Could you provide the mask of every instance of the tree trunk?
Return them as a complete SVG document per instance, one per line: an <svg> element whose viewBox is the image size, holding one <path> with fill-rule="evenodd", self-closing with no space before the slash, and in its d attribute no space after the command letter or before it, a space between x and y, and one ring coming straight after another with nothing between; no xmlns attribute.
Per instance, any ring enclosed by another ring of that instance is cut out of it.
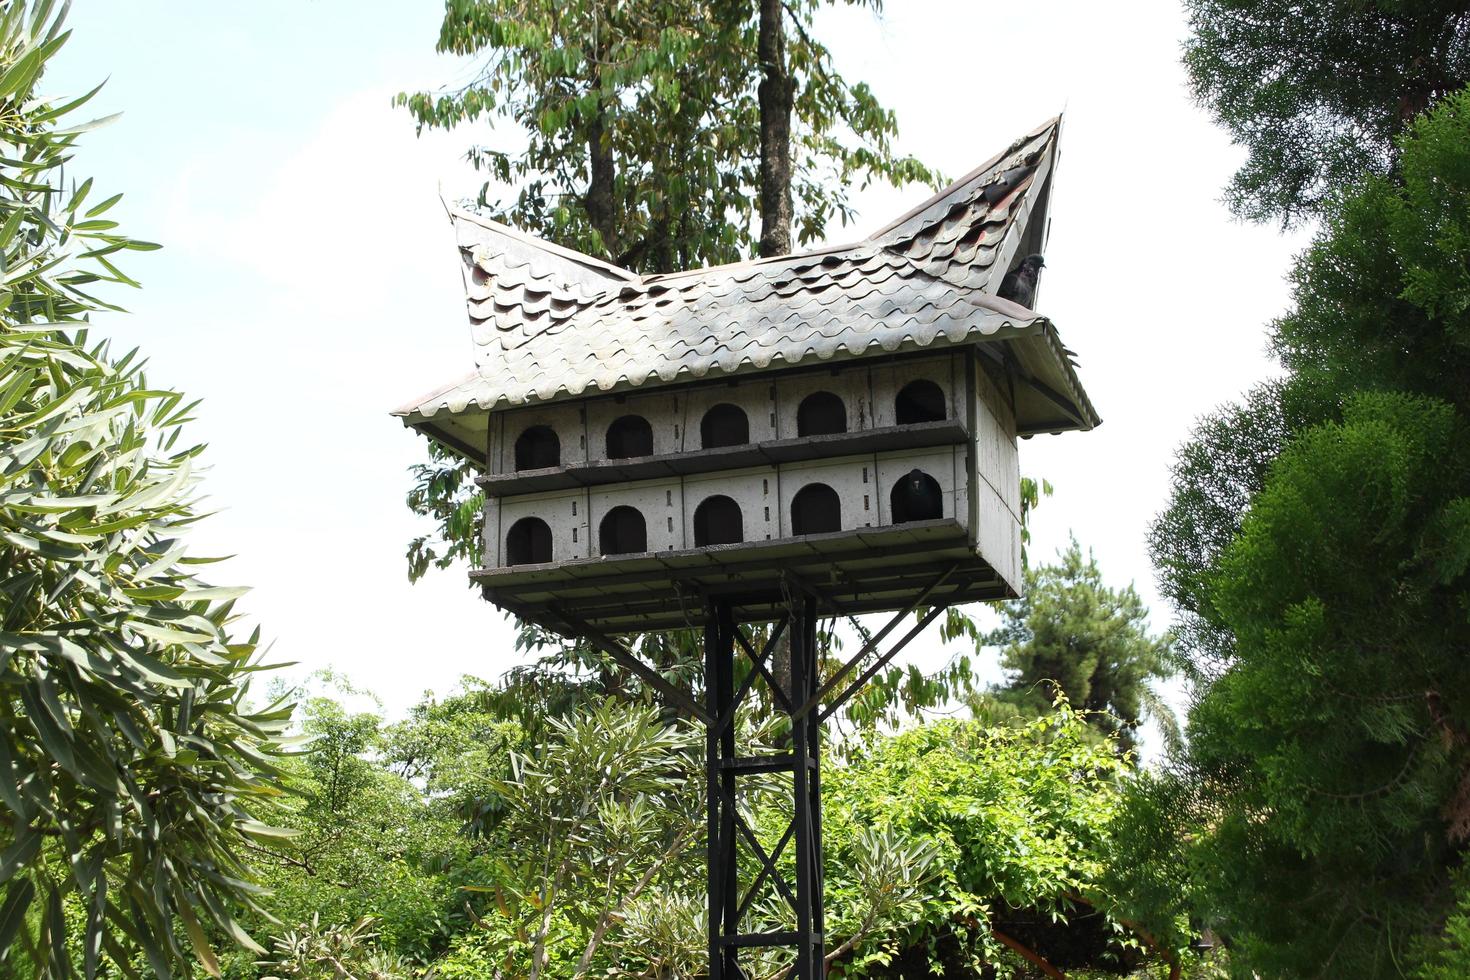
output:
<svg viewBox="0 0 1470 980"><path fill-rule="evenodd" d="M591 178L586 198L586 209L591 225L602 237L605 254L614 256L617 250L614 199L615 162L610 134L606 132L607 113L600 102L598 112L589 129L588 142Z"/></svg>
<svg viewBox="0 0 1470 980"><path fill-rule="evenodd" d="M590 82L597 97L597 106L594 118L590 122L587 139L588 145L590 180L585 200L585 207L590 224L601 236L605 256L617 256L617 232L614 197L615 164L612 135L609 129L609 105L602 96L602 70L610 54L606 28L595 27L591 51L593 63Z"/></svg>
<svg viewBox="0 0 1470 980"><path fill-rule="evenodd" d="M758 56L762 74L758 89L761 137L760 188L761 236L759 250L762 257L786 254L792 250L791 234L792 212L791 183L791 118L794 100L794 85L786 62L783 0L759 0Z"/></svg>

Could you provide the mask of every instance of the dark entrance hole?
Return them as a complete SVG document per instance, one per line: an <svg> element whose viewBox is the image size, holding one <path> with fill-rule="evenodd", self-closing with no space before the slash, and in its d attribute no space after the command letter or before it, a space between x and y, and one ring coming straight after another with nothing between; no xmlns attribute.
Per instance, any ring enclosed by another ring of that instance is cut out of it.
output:
<svg viewBox="0 0 1470 980"><path fill-rule="evenodd" d="M705 413L701 423L701 446L705 449L743 445L749 443L749 423L745 412L737 406L729 403L722 403L714 406Z"/></svg>
<svg viewBox="0 0 1470 980"><path fill-rule="evenodd" d="M650 423L642 416L634 415L626 415L615 420L609 427L606 438L606 453L608 459L626 459L653 455L653 436Z"/></svg>
<svg viewBox="0 0 1470 980"><path fill-rule="evenodd" d="M791 508L791 526L795 535L841 531L840 502L836 491L826 484L814 483L804 487L794 496Z"/></svg>
<svg viewBox="0 0 1470 980"><path fill-rule="evenodd" d="M744 540L742 512L738 504L728 496L718 495L705 499L697 508L693 516L695 547L739 543Z"/></svg>
<svg viewBox="0 0 1470 980"><path fill-rule="evenodd" d="M558 436L551 428L543 425L529 427L517 438L514 450L516 471L560 466L560 448Z"/></svg>
<svg viewBox="0 0 1470 980"><path fill-rule="evenodd" d="M642 514L631 506L618 506L610 510L601 521L599 538L600 552L605 555L642 553L647 551L647 535L645 522Z"/></svg>
<svg viewBox="0 0 1470 980"><path fill-rule="evenodd" d="M896 420L899 425L939 421L947 418L945 394L936 382L925 379L919 379L909 383L900 391L896 398Z"/></svg>
<svg viewBox="0 0 1470 980"><path fill-rule="evenodd" d="M898 524L913 521L937 519L943 517L943 495L939 483L931 476L915 468L900 479L892 489L890 499L892 522Z"/></svg>
<svg viewBox="0 0 1470 980"><path fill-rule="evenodd" d="M552 546L552 535L548 526L543 520L533 517L525 517L515 522L508 532L506 545L507 565L517 565L546 563L553 561Z"/></svg>
<svg viewBox="0 0 1470 980"><path fill-rule="evenodd" d="M820 391L808 395L799 405L797 415L797 436L821 435L842 433L847 431L845 407L841 398L832 392Z"/></svg>

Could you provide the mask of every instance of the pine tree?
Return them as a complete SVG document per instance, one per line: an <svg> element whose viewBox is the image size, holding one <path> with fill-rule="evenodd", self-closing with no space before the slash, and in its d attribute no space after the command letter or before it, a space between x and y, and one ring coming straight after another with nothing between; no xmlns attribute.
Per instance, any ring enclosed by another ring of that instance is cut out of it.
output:
<svg viewBox="0 0 1470 980"><path fill-rule="evenodd" d="M1233 942L1233 958L1264 976L1397 976L1449 909L1451 874L1470 842L1470 456L1470 193L1470 92L1460 92L1420 120L1401 144L1398 175L1371 177L1328 207L1321 234L1296 264L1294 308L1272 327L1273 342L1288 370L1287 378L1211 418L1181 456L1170 506L1154 529L1152 542L1166 589L1187 606L1210 645L1186 648L1205 684L1188 720L1189 745L1172 788L1194 820L1187 863L1197 871L1201 908Z"/></svg>
<svg viewBox="0 0 1470 980"><path fill-rule="evenodd" d="M1171 637L1151 637L1147 625L1148 612L1132 584L1121 590L1108 587L1091 552L1084 556L1075 538L1054 563L1026 570L1026 596L1000 607L1004 625L986 636L985 645L1001 647L1001 663L1013 675L996 693L1000 701L1018 706L1027 714L1038 714L1050 709L1058 687L1073 708L1086 712L1089 722L1106 734L1117 735L1121 748L1133 749L1137 730L1145 717L1153 717L1169 735L1176 729L1172 713L1148 683L1170 676Z"/></svg>

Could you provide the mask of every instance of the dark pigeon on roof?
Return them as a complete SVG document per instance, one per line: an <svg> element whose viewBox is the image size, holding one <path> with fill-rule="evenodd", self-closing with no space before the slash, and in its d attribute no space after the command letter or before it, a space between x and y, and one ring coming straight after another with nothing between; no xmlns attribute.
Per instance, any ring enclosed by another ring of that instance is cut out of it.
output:
<svg viewBox="0 0 1470 980"><path fill-rule="evenodd" d="M1028 256L1014 269L1007 274L1002 281L998 294L1002 298L1010 300L1027 309L1033 309L1040 272L1045 266L1043 255L1034 254Z"/></svg>

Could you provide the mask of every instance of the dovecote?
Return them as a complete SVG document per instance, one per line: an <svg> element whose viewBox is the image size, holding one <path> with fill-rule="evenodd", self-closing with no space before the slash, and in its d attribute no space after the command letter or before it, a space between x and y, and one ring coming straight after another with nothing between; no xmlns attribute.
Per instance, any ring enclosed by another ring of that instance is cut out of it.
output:
<svg viewBox="0 0 1470 980"><path fill-rule="evenodd" d="M406 423L476 464L485 495L483 567L472 572L489 599L512 612L569 635L588 624L610 633L698 625L711 596L737 602L746 621L772 614L795 587L850 613L1014 596L1021 587L1018 437L1094 427L1099 422L1051 321L997 295L1003 273L1043 246L1060 123L1053 120L875 235L851 245L671 275L640 276L467 213L454 214L477 358L473 375L399 410Z"/></svg>

